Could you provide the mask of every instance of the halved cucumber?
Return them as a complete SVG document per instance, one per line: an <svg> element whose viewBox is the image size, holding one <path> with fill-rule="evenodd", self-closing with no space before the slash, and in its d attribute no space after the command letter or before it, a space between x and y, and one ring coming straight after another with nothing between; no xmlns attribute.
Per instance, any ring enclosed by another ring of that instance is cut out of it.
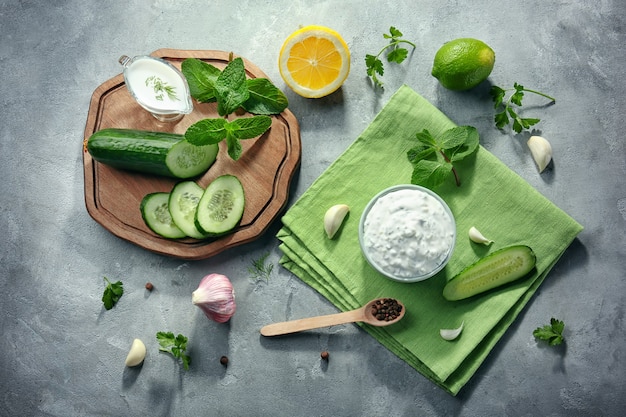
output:
<svg viewBox="0 0 626 417"><path fill-rule="evenodd" d="M182 181L175 185L170 193L169 200L169 211L175 224L188 236L193 238L200 239L207 237L195 227L195 216L199 202L205 190L194 181Z"/></svg>
<svg viewBox="0 0 626 417"><path fill-rule="evenodd" d="M195 224L199 231L210 236L217 236L225 234L233 230L239 223L243 215L245 204L245 196L243 187L238 178L232 175L222 175L210 183L203 194L196 211Z"/></svg>
<svg viewBox="0 0 626 417"><path fill-rule="evenodd" d="M88 140L87 149L94 160L114 168L130 170L146 173L184 179L195 177L207 171L216 160L219 149L217 144L199 146L193 145L185 140L183 135L164 132L155 132L131 129L108 128L95 132Z"/></svg>
<svg viewBox="0 0 626 417"><path fill-rule="evenodd" d="M443 293L444 298L451 301L465 299L513 281L523 277L533 269L536 263L536 256L530 247L523 245L515 245L498 250L472 264L450 280L444 288Z"/></svg>
<svg viewBox="0 0 626 417"><path fill-rule="evenodd" d="M163 192L157 192L146 195L142 200L140 206L142 217L147 226L154 232L159 235L166 238L174 239L186 237L185 233L175 225L169 211L168 205L169 197L169 193Z"/></svg>

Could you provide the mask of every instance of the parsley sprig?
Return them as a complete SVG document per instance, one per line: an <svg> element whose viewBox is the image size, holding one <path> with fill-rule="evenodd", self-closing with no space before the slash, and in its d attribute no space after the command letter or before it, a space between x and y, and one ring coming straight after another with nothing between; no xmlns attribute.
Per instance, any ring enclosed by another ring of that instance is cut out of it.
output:
<svg viewBox="0 0 626 417"><path fill-rule="evenodd" d="M543 327L539 327L533 331L533 336L538 339L547 341L550 346L558 345L564 342L564 338L562 334L564 329L564 322L556 319L552 317L549 325L544 325Z"/></svg>
<svg viewBox="0 0 626 417"><path fill-rule="evenodd" d="M460 186L460 179L453 163L460 161L473 153L478 149L479 137L477 130L471 126L459 126L449 129L436 138L426 129L416 134L418 145L407 151L407 156L413 167L411 183L433 189L444 182L452 173L457 186Z"/></svg>
<svg viewBox="0 0 626 417"><path fill-rule="evenodd" d="M515 132L520 133L525 129L527 129L541 121L537 118L522 118L512 105L521 107L523 97L525 92L535 94L546 98L550 100L550 104L554 104L556 99L544 93L534 90L525 88L522 84L514 83L514 89L506 89L496 86L492 86L490 93L494 102L494 106L495 110L502 109L501 111L495 114L494 120L497 128L502 129L510 123L509 115L513 121L512 127ZM505 101L506 93L513 92L509 97Z"/></svg>
<svg viewBox="0 0 626 417"><path fill-rule="evenodd" d="M103 277L106 284L106 286L102 297L102 301L106 310L110 310L119 300L123 294L124 291L123 286L123 282L119 281L112 283L107 277Z"/></svg>
<svg viewBox="0 0 626 417"><path fill-rule="evenodd" d="M187 346L188 338L179 333L176 337L172 332L157 332L156 337L160 345L159 350L163 352L169 353L175 358L180 359L185 370L188 370L191 362L191 357L185 354Z"/></svg>
<svg viewBox="0 0 626 417"><path fill-rule="evenodd" d="M217 143L223 140L227 140L228 154L234 160L238 160L242 153L240 140L249 139L262 135L271 125L272 120L269 115L280 113L288 107L288 98L266 78L247 79L243 59L239 57L231 60L224 69L220 70L212 65L195 58L188 58L183 61L181 67L190 88L190 92L193 98L200 102L216 102L218 114L224 118L215 118L203 119L190 126L185 133L186 140L195 145L200 146ZM241 108L256 116L242 117L229 122L225 118Z"/></svg>
<svg viewBox="0 0 626 417"><path fill-rule="evenodd" d="M265 252L261 257L252 261L252 266L248 267L248 271L250 274L252 279L256 281L263 279L267 282L269 279L273 270L274 264L272 263L267 263L266 261L269 255L269 252Z"/></svg>
<svg viewBox="0 0 626 417"><path fill-rule="evenodd" d="M389 40L389 44L383 47L376 55L366 54L365 61L367 69L367 74L372 80L375 86L378 86L382 88L383 84L377 76L384 76L384 68L383 61L379 58L384 52L388 50L386 57L388 62L402 63L408 57L408 50L400 45L403 43L409 44L415 49L416 45L408 40L402 39L403 33L392 25L389 30L390 34L383 34L384 38Z"/></svg>

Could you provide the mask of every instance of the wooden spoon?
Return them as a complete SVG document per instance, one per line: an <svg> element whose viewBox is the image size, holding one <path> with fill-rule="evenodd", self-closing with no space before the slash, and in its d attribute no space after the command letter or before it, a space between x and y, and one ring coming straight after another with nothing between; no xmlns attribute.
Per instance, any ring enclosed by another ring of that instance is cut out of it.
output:
<svg viewBox="0 0 626 417"><path fill-rule="evenodd" d="M391 325L399 321L405 315L405 307L400 301L388 298L379 298L369 302L361 308L350 311L339 313L276 323L271 324L263 327L260 331L263 336L275 336L324 327L355 322L363 322L378 327ZM401 309L397 316L389 321L376 318L371 310L379 301L384 303L386 300L391 300L399 305Z"/></svg>

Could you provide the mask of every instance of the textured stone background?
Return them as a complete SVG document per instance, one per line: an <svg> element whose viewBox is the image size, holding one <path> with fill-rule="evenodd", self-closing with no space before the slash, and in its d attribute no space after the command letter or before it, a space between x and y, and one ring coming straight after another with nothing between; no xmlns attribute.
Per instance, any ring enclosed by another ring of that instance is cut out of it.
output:
<svg viewBox="0 0 626 417"><path fill-rule="evenodd" d="M441 415L468 416L618 416L626 409L624 304L626 300L626 209L625 82L626 4L622 0L576 1L328 1L118 0L105 2L0 0L0 103L0 237L0 416L156 416L177 415L288 416L430 416ZM261 239L204 261L188 262L157 256L113 236L89 217L84 205L81 143L91 94L98 85L120 73L119 55L143 55L162 48L231 50L253 61L290 97L290 108L300 121L303 148L301 170L294 180L290 204L350 145L401 84L406 83L459 123L477 126L484 146L585 227L507 334L457 398L449 396L352 324L275 340L263 340L257 330L274 317L294 318L336 312L326 300L278 265L277 222ZM445 41L466 36L482 39L495 49L498 61L489 81L503 87L517 82L555 95L558 104L547 108L527 104L528 114L543 118L536 131L552 141L555 164L540 176L525 145L526 137L495 130L488 82L465 94L443 90L430 74L433 55ZM352 52L352 71L340 92L324 99L308 101L289 92L280 78L276 63L281 43L292 31L305 24L324 24L341 32ZM237 292L238 312L228 326L209 322L189 300L202 275L218 271L231 277ZM364 56L383 47L382 34L393 24L418 46L404 65L386 65L384 92L373 91L365 74ZM168 329L188 335L194 363L186 373L167 355L159 354L153 334ZM553 315L565 321L567 345L555 349L536 342L531 332ZM115 309L105 312L100 301L103 275L125 281L126 293ZM276 267L269 283L249 279L249 263L267 251ZM142 369L125 369L123 362L133 337L144 339L149 351ZM330 363L320 361L320 350L331 351ZM142 287L151 280L157 289L148 295ZM220 355L229 355L229 367L219 365Z"/></svg>

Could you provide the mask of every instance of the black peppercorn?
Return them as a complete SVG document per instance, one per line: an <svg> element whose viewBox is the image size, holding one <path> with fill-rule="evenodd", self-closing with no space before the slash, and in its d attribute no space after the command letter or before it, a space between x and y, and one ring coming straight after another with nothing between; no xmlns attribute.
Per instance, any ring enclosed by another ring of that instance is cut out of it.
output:
<svg viewBox="0 0 626 417"><path fill-rule="evenodd" d="M229 360L227 356L221 356L220 361L221 364L225 366L227 365Z"/></svg>

